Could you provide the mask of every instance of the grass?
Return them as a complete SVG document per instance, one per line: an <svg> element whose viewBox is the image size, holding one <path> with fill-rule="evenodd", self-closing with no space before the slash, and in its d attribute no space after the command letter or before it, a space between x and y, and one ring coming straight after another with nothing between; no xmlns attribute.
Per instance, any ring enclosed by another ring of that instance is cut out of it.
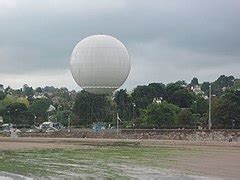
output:
<svg viewBox="0 0 240 180"><path fill-rule="evenodd" d="M173 157L197 153L193 150L180 148L154 147L146 147L108 146L106 147L92 147L81 149L51 149L39 150L17 151L4 151L0 152L0 171L4 171L14 173L35 177L42 176L54 176L85 175L89 177L94 173L94 177L117 178L129 178L127 174L124 174L119 168L115 168L119 165L130 166L139 166L159 168L166 168L174 162Z"/></svg>

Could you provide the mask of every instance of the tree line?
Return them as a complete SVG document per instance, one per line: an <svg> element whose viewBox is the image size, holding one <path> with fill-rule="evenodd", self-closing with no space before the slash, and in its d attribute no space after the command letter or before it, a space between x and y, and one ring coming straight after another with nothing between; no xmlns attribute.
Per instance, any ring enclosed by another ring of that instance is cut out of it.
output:
<svg viewBox="0 0 240 180"><path fill-rule="evenodd" d="M113 95L95 95L82 90L81 92L70 91L66 88L55 88L51 86L43 88L39 87L35 89L26 85L20 89L14 90L8 87L2 92L0 92L0 114L3 118L5 123L10 122L19 125L36 125L48 120L61 122L65 126L70 118L72 126L88 127L94 122L106 122L115 126L117 114L117 112L122 121L122 126L126 128L132 128L133 125L138 128L195 128L199 126L203 127L207 127L209 110L209 84L212 88L212 114L211 112L213 128L239 128L240 124L240 80L230 76L221 75L218 79L213 82L204 82L200 84L195 76L189 84L184 81L179 81L167 84L159 83L151 83L147 85L138 86L131 91L124 89L117 90ZM53 108L50 112L49 108L51 104Z"/></svg>

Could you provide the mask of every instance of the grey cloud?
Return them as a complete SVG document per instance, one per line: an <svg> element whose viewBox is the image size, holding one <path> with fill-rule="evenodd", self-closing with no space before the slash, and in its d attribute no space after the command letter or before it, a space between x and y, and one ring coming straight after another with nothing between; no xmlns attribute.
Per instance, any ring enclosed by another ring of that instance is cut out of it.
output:
<svg viewBox="0 0 240 180"><path fill-rule="evenodd" d="M66 70L68 67L68 61L73 48L79 40L89 35L101 33L115 36L121 40L128 48L133 59L133 66L131 74L126 84L126 87L133 87L139 83L146 83L152 81L162 81L166 82L179 79L179 78L186 79L191 77L197 75L206 80L216 78L221 72L231 73L234 75L238 75L237 71L230 71L229 69L236 70L235 66L239 66L240 48L240 38L239 34L240 24L239 18L240 14L240 5L239 1L216 0L211 1L207 0L198 1L186 0L181 1L155 0L150 1L138 0L126 1L128 0L116 1L107 0L101 1L67 1L59 0L39 1L37 2L32 0L18 1L13 1L9 4L0 3L0 22L1 26L0 31L0 74L22 74L28 72L33 73L37 73L45 70L50 71ZM146 70L149 76L146 76L141 73ZM183 71L184 66L188 68Z"/></svg>

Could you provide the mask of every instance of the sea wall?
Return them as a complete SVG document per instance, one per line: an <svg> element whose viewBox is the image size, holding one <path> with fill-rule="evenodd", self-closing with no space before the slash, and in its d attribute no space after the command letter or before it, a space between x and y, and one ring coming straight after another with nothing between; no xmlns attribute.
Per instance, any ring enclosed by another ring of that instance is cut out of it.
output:
<svg viewBox="0 0 240 180"><path fill-rule="evenodd" d="M134 130L124 129L120 131L118 137L116 130L112 129L103 130L99 132L95 132L90 129L72 129L71 132L64 130L57 132L22 132L17 134L17 136L22 137L61 137L68 138L66 137L73 138L112 138L135 139L147 139L170 140L181 140L204 141L212 141L210 140L219 141L228 141L231 137L233 141L240 141L240 130L229 130L224 129L214 130L204 130L182 129L176 129L178 130L170 129L172 130L166 129L157 129L153 130L145 129L136 129ZM1 134L1 136L10 136L10 134Z"/></svg>

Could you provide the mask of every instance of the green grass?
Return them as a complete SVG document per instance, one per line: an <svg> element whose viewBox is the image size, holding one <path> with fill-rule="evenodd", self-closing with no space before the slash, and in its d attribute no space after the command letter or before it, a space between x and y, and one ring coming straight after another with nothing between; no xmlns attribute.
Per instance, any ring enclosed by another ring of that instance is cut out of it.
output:
<svg viewBox="0 0 240 180"><path fill-rule="evenodd" d="M114 165L134 165L161 168L166 168L174 162L174 157L177 156L187 155L193 153L197 153L193 150L179 148L153 147L127 147L123 146L119 147L115 146L110 146L106 147L90 147L86 149L73 149L69 150L63 149L55 149L20 151L4 151L0 152L0 171L10 172L24 175L33 176L64 176L80 174L85 174L90 177L93 173L95 177L118 178L122 178L126 179L127 175L118 170Z"/></svg>

